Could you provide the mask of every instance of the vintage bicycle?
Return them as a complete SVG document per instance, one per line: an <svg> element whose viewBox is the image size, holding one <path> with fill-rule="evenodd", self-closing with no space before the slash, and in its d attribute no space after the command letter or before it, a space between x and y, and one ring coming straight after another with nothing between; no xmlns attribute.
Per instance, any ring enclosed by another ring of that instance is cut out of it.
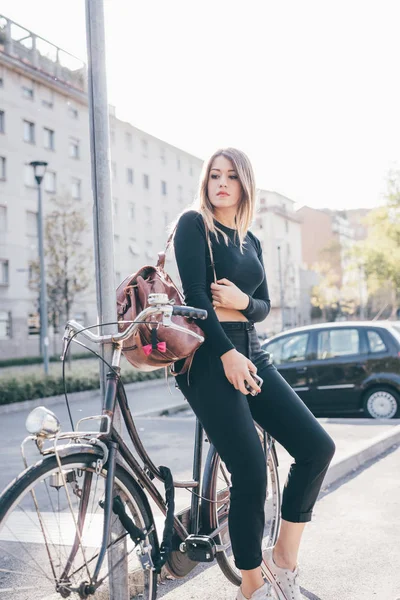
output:
<svg viewBox="0 0 400 600"><path fill-rule="evenodd" d="M175 315L198 319L207 318L206 311L187 306L173 306L165 294L150 294L146 307L123 333L96 335L91 330L72 320L66 323L62 361L71 343L78 335L98 344L113 344L112 362L108 367L103 414L81 419L72 431L62 432L56 415L44 407L36 407L27 418L28 435L21 444L26 469L4 491L0 498L0 598L24 598L37 599L110 597L110 572L127 560L129 598L155 600L157 593L158 576L163 566L175 578L183 578L199 563L217 561L224 574L233 584L241 585L241 574L234 564L228 529L230 490L230 474L211 443L202 471L202 458L205 435L200 423L196 418L192 481L174 481L168 467L155 465L147 453L137 432L120 375L120 363L123 344L142 324L148 324L155 315L164 326L180 329L171 318ZM268 487L265 505L265 525L263 547L273 545L277 539L280 523L280 497L275 440L256 424L266 457ZM112 425L117 401L136 456ZM192 493L190 506L174 515L174 488L184 488ZM165 517L163 537L160 543L149 498ZM28 467L25 448L32 441L40 454L40 460ZM165 485L165 497L155 484L155 479Z"/></svg>

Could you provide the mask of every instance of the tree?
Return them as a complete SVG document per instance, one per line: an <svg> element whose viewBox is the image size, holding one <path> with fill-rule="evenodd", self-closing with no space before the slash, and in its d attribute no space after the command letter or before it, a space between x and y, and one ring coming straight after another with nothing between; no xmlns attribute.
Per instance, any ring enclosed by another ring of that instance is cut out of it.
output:
<svg viewBox="0 0 400 600"><path fill-rule="evenodd" d="M61 316L68 320L70 316L72 307L79 294L85 291L89 286L92 280L90 267L92 263L92 254L83 243L83 238L88 229L87 223L80 211L76 210L76 203L69 197L63 198L54 198L52 202L55 208L45 217L44 228L44 243L49 321L57 331ZM39 274L39 260L30 262L36 275L36 285L38 284Z"/></svg>
<svg viewBox="0 0 400 600"><path fill-rule="evenodd" d="M320 276L320 280L318 284L312 288L311 295L311 317L317 320L322 316L325 321L334 321L340 312L341 282L341 248L340 244L337 240L333 240L332 242L320 251L320 261L314 265L313 269Z"/></svg>
<svg viewBox="0 0 400 600"><path fill-rule="evenodd" d="M388 182L388 191L385 205L375 209L366 217L365 222L368 226L368 234L366 239L356 244L352 254L355 261L362 265L368 280L368 286L370 294L381 293L383 288L388 292L391 311L390 317L395 317L400 298L400 170L393 170L389 173Z"/></svg>

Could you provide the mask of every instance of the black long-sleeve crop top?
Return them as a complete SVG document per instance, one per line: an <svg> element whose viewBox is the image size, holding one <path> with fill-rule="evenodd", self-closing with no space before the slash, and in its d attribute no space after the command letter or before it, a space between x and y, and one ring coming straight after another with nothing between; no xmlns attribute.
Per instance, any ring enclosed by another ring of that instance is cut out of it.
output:
<svg viewBox="0 0 400 600"><path fill-rule="evenodd" d="M226 352L235 347L224 331L215 313L212 301L211 284L214 280L213 272L204 222L201 214L193 209L182 214L178 222L174 238L174 250L186 304L195 307L208 310L208 319L196 321L212 345L217 355L221 356ZM219 234L219 244L212 233L210 237L217 279L227 278L250 297L247 309L240 310L249 321L259 322L265 319L270 310L270 301L263 261L260 240L249 230L245 236L246 243L241 254L236 230L229 228L215 220L216 225L227 234L229 241L228 246Z"/></svg>

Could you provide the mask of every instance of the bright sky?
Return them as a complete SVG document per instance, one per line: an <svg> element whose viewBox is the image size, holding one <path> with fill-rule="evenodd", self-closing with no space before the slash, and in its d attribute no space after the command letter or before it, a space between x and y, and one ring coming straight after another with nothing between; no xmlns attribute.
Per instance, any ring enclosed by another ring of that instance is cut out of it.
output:
<svg viewBox="0 0 400 600"><path fill-rule="evenodd" d="M387 172L400 163L400 85L398 76L400 4L399 0L245 0L141 0L105 0L109 102L116 106L118 117L203 159L220 146L237 146L248 154L255 169L257 186L282 193L299 203L317 207L345 208L372 207L380 202L385 191ZM86 61L85 0L1 0L1 13Z"/></svg>

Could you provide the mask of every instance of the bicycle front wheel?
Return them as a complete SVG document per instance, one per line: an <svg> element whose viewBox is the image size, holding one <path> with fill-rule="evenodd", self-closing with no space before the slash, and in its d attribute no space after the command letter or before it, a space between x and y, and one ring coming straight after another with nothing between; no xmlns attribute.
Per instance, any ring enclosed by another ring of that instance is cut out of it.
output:
<svg viewBox="0 0 400 600"><path fill-rule="evenodd" d="M0 598L5 599L54 600L61 597L75 599L86 598L85 585L91 581L101 546L104 515L102 506L105 496L106 470L96 473L93 455L82 453L61 458L63 478L55 456L47 457L28 469L11 484L3 493L0 500L0 565L1 579ZM154 551L159 550L156 534L153 530L142 543L135 547L128 534L122 527L117 516L113 512L112 517L113 526L108 548L113 545L118 549L117 564L126 558L128 566L128 580L130 599L155 600L157 591L157 576L156 571L142 568L142 550L150 544ZM136 487L136 483L124 468L116 465L114 491L121 499L127 515L137 527L148 530L152 524L151 515ZM110 578L111 567L106 555L98 579L99 585L90 597L105 600L112 597Z"/></svg>
<svg viewBox="0 0 400 600"><path fill-rule="evenodd" d="M216 557L219 565L225 576L234 584L240 586L242 579L240 570L235 567L228 527L228 517L230 505L230 496L231 476L226 466L217 453L214 458L211 476L211 486L209 513L211 517L208 527L210 531L225 525L223 531L215 538L216 543L224 546L225 550L217 553ZM279 532L280 520L281 498L275 450L268 452L266 464L267 472L267 494L264 507L265 521L262 544L263 549L275 544ZM255 423L262 444L264 448L264 430Z"/></svg>

